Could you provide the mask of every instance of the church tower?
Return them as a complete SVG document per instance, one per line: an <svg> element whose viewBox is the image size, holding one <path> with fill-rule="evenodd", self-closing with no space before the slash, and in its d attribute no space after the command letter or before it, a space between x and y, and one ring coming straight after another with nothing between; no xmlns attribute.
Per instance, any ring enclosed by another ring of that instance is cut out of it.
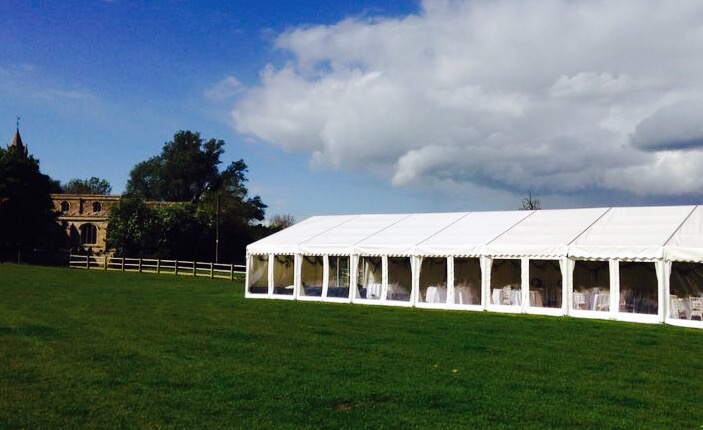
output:
<svg viewBox="0 0 703 430"><path fill-rule="evenodd" d="M28 151L27 147L23 143L20 135L19 128L19 119L18 117L16 132L11 142L8 147L8 150L17 151L21 154L26 157L28 155Z"/></svg>

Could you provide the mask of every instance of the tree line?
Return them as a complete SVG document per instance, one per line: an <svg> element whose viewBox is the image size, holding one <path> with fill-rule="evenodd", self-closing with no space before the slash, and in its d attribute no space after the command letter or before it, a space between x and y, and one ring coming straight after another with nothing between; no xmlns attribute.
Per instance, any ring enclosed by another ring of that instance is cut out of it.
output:
<svg viewBox="0 0 703 430"><path fill-rule="evenodd" d="M107 247L120 256L209 261L240 261L244 258L246 245L293 223L291 216L276 216L268 226L263 224L266 206L259 196L250 196L246 185L248 168L244 160L238 160L220 168L225 141L216 139L203 139L198 132L178 131L171 141L164 143L160 154L139 163L131 170L125 193L110 212ZM95 177L87 179L73 179L63 184L42 173L37 158L22 154L10 148L0 148L0 251L60 247L62 231L56 220L58 215L53 209L50 193L85 194L111 194L112 188L108 181Z"/></svg>
<svg viewBox="0 0 703 430"><path fill-rule="evenodd" d="M107 246L119 256L226 262L241 261L244 257L247 244L293 224L295 220L289 215L275 215L266 226L263 222L267 206L259 196L250 196L246 185L248 168L242 158L221 169L225 141L216 139L203 139L198 132L178 131L171 141L164 143L161 153L137 164L131 170L125 192L110 213ZM87 194L111 194L112 188L108 181L95 177L87 179L73 179L63 184L42 173L38 159L12 147L0 148L0 254L38 248L57 249L65 239L65 232L57 222L58 213L54 211L50 193ZM521 201L523 210L541 209L541 202L530 193Z"/></svg>

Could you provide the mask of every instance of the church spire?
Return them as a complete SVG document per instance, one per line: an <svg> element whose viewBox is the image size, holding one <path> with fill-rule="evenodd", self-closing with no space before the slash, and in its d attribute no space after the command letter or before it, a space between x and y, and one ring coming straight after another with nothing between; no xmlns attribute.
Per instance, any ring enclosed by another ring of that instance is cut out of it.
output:
<svg viewBox="0 0 703 430"><path fill-rule="evenodd" d="M28 153L27 147L23 143L19 131L19 123L20 117L17 117L16 128L16 132L12 140L12 141L8 147L8 149L17 150L26 157Z"/></svg>

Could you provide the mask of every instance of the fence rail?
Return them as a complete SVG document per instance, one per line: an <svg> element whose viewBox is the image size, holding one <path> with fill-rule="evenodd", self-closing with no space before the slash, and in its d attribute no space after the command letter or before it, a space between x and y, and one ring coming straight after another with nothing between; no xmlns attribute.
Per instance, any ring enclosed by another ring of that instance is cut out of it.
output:
<svg viewBox="0 0 703 430"><path fill-rule="evenodd" d="M235 274L245 274L245 266L241 265L204 262L132 258L114 257L104 256L70 255L69 267L74 268L147 273L170 274L187 276L216 278L233 280Z"/></svg>

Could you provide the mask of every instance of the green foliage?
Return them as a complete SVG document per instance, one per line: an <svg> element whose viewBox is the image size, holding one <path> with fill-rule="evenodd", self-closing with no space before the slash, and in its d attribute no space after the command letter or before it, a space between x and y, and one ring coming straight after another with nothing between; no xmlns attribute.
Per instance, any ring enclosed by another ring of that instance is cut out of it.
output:
<svg viewBox="0 0 703 430"><path fill-rule="evenodd" d="M128 194L137 195L147 200L178 202L197 202L206 190L215 188L219 181L218 165L220 164L220 156L223 152L224 141L212 139L206 141L200 138L200 134L187 131L179 131L174 136L173 140L165 143L162 149L162 153L136 165L130 174L130 178L127 185Z"/></svg>
<svg viewBox="0 0 703 430"><path fill-rule="evenodd" d="M50 195L52 188L52 183L49 177L41 173L38 160L12 148L6 150L0 147L0 250L14 250L49 245L55 229L55 215Z"/></svg>
<svg viewBox="0 0 703 430"><path fill-rule="evenodd" d="M147 203L139 197L125 196L112 210L109 221L108 246L116 251L118 256L137 256L170 259L209 261L214 260L215 233L216 223L215 215L209 211L190 203L167 203L161 204ZM258 237L254 236L255 228L245 225L229 223L226 218L220 225L221 243L220 261L242 261L246 245Z"/></svg>
<svg viewBox="0 0 703 430"><path fill-rule="evenodd" d="M72 179L62 187L62 192L68 194L92 194L109 195L113 189L107 180L94 177L92 177L84 180L82 179Z"/></svg>
<svg viewBox="0 0 703 430"><path fill-rule="evenodd" d="M143 199L136 197L127 197L120 200L119 204L113 207L110 214L107 243L109 248L114 249L119 256L139 256L150 255L158 241L159 233L159 222L154 211L146 205Z"/></svg>
<svg viewBox="0 0 703 430"><path fill-rule="evenodd" d="M260 428L310 429L395 428L645 429L698 428L703 422L700 400L703 330L583 319L266 300L244 300L242 284L209 279L6 265L0 265L0 428Z"/></svg>
<svg viewBox="0 0 703 430"><path fill-rule="evenodd" d="M173 140L164 144L161 154L136 165L131 172L127 188L127 196L145 201L177 202L149 212L150 223L145 229L155 226L149 233L143 232L142 236L149 236L149 241L123 236L137 232L123 227L132 216L127 212L138 207L132 204L125 205L111 222L109 244L116 246L120 253L130 256L145 255L184 259L214 260L216 231L220 231L220 261L243 260L246 245L259 237L260 229L252 225L264 219L266 206L258 196L250 197L246 185L247 166L242 159L234 162L222 170L218 169L225 141L213 139L205 141L197 132L179 131L174 136ZM112 228L114 222L121 227Z"/></svg>

